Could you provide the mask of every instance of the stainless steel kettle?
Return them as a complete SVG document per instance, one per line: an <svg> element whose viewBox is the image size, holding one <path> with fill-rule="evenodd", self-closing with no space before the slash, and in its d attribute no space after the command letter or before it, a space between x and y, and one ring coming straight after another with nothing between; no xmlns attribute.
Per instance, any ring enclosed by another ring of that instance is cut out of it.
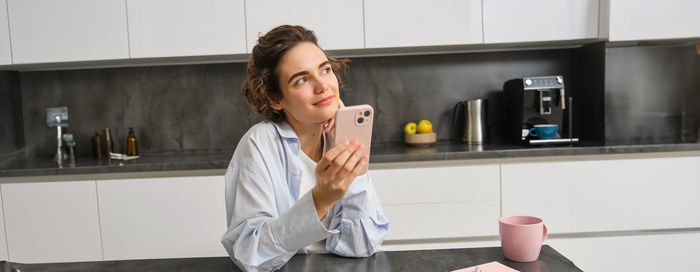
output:
<svg viewBox="0 0 700 272"><path fill-rule="evenodd" d="M488 99L474 99L476 100L461 101L456 104L453 110L453 126L457 128L461 128L458 124L460 115L464 114L464 132L462 140L469 144L482 144L487 142L488 138L487 113Z"/></svg>

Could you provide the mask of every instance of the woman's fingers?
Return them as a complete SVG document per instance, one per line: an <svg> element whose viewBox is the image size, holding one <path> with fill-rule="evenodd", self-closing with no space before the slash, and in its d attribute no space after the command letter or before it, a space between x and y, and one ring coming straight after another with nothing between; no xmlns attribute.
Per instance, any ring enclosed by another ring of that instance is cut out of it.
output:
<svg viewBox="0 0 700 272"><path fill-rule="evenodd" d="M349 141L345 141L341 144L335 146L326 152L318 163L317 165L317 169L323 170L327 169L330 165L340 153L344 151L349 145Z"/></svg>
<svg viewBox="0 0 700 272"><path fill-rule="evenodd" d="M348 160L352 155L359 147L359 143L353 140L343 151L334 158L327 169L329 173L334 175L341 171L345 165Z"/></svg>
<svg viewBox="0 0 700 272"><path fill-rule="evenodd" d="M353 178L352 180L354 180L354 178L363 174L367 168L369 164L369 158L367 155L363 155L355 166L352 172Z"/></svg>
<svg viewBox="0 0 700 272"><path fill-rule="evenodd" d="M325 133L329 134L333 133L335 126L335 121L334 117L323 123L323 128ZM345 107L344 104L340 98L338 98L339 105L338 108L342 108Z"/></svg>
<svg viewBox="0 0 700 272"><path fill-rule="evenodd" d="M342 167L339 171L339 175L346 175L353 172L354 169L359 160L362 158L363 152L365 148L363 145L359 144L358 148L354 150L354 151L344 163Z"/></svg>

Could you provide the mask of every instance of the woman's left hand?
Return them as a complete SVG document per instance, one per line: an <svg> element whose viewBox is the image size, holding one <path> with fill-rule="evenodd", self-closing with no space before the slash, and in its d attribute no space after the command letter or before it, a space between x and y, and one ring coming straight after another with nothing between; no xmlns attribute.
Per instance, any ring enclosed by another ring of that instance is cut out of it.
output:
<svg viewBox="0 0 700 272"><path fill-rule="evenodd" d="M334 117L332 117L332 118L326 121L322 124L325 133L330 134L333 132L335 123ZM338 108L342 108L345 107L344 104L340 98L338 96L338 101L339 103Z"/></svg>

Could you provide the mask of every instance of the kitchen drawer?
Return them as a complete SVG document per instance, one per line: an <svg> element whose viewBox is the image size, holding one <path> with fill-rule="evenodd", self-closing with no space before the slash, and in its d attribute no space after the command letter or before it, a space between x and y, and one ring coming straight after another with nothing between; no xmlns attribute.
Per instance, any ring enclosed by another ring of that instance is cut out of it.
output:
<svg viewBox="0 0 700 272"><path fill-rule="evenodd" d="M75 262L88 261L102 261L102 256L95 181L83 181L11 183L1 185L9 261L13 262L28 263Z"/></svg>
<svg viewBox="0 0 700 272"><path fill-rule="evenodd" d="M370 175L374 186L383 205L415 204L426 203L468 202L491 201L500 199L499 170L499 165L481 165L477 166L456 166L390 169L371 170Z"/></svg>
<svg viewBox="0 0 700 272"><path fill-rule="evenodd" d="M97 181L97 185L105 260L168 258L203 257L228 256L219 240L227 228L224 198L224 180L222 176L208 176L203 177L152 178L138 179L103 180Z"/></svg>
<svg viewBox="0 0 700 272"><path fill-rule="evenodd" d="M4 215L2 201L2 192L0 187L0 261L7 261L8 257L6 238L5 225Z"/></svg>
<svg viewBox="0 0 700 272"><path fill-rule="evenodd" d="M551 233L586 232L700 227L700 193L700 157L676 157L672 158L655 158L589 161L529 163L506 164L502 165L502 198L503 215L524 214L534 215L543 218Z"/></svg>
<svg viewBox="0 0 700 272"><path fill-rule="evenodd" d="M475 166L409 167L402 168L371 170L370 175L386 216L390 222L390 229L386 240L426 239L497 235L498 231L498 220L500 213L500 204L499 165L477 165Z"/></svg>
<svg viewBox="0 0 700 272"><path fill-rule="evenodd" d="M472 202L438 203L407 205L383 205L383 211L390 223L389 232L385 240L423 239L448 238L498 235L498 222L500 205L497 199L492 201Z"/></svg>
<svg viewBox="0 0 700 272"><path fill-rule="evenodd" d="M667 271L700 271L700 264L697 260L697 254L700 250L700 233L694 232L684 233L649 235L620 236L585 238L571 238L572 253L566 256L584 271L657 271L661 269Z"/></svg>

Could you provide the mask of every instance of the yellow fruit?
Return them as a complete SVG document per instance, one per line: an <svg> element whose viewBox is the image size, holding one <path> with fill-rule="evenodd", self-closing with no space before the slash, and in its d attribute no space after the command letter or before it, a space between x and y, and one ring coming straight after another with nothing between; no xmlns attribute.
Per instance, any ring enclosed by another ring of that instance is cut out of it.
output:
<svg viewBox="0 0 700 272"><path fill-rule="evenodd" d="M404 130L405 134L416 134L417 124L414 122L410 122L405 125Z"/></svg>
<svg viewBox="0 0 700 272"><path fill-rule="evenodd" d="M422 120L418 123L417 128L417 132L420 133L433 133L432 125L430 121L426 120Z"/></svg>

